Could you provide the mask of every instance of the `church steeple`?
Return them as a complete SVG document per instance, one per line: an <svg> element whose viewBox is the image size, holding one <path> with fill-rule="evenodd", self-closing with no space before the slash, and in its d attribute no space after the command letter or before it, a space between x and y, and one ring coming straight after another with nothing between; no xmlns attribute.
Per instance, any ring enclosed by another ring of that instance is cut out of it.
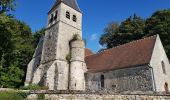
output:
<svg viewBox="0 0 170 100"><path fill-rule="evenodd" d="M58 5L62 2L68 6L81 13L81 11L78 5L76 0L56 0L56 1L52 8L49 12L52 10Z"/></svg>

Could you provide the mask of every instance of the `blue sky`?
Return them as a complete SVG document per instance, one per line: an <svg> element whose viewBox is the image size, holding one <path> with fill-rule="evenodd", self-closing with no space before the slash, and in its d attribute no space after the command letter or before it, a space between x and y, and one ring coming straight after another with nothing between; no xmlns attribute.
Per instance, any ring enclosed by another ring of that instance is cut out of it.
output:
<svg viewBox="0 0 170 100"><path fill-rule="evenodd" d="M101 47L98 42L100 37L103 32L103 30L107 25L108 23L113 21L119 23L128 17L134 14L135 13L145 19L148 17L152 15L152 13L158 10L170 8L170 0L77 0L80 7L83 13L83 36L87 41L87 48L89 48L93 50L91 51L97 52ZM47 13L53 4L55 0L16 0L17 2L17 8L15 13L14 11L16 18L25 22L30 26L33 32L42 28L46 26L47 20Z"/></svg>

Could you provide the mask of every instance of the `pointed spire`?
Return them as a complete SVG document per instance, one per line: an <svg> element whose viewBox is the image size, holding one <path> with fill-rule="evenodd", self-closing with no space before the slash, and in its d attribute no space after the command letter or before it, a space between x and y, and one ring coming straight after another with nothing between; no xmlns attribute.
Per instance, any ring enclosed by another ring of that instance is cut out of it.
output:
<svg viewBox="0 0 170 100"><path fill-rule="evenodd" d="M56 1L51 10L50 11L55 7L62 2L68 6L78 11L78 12L82 12L81 11L78 5L76 0L56 0Z"/></svg>

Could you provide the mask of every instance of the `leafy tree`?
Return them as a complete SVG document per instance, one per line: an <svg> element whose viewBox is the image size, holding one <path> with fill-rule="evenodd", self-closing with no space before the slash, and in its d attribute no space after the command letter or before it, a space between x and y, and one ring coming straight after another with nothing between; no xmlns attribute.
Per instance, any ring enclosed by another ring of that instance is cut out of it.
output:
<svg viewBox="0 0 170 100"><path fill-rule="evenodd" d="M15 10L15 0L0 0L0 14L2 14L2 13L11 11Z"/></svg>
<svg viewBox="0 0 170 100"><path fill-rule="evenodd" d="M104 34L102 34L102 36L100 38L99 43L107 48L111 48L111 47L116 44L113 44L118 42L114 42L115 36L117 35L117 31L119 26L119 24L112 22L108 24L108 25L104 30Z"/></svg>
<svg viewBox="0 0 170 100"><path fill-rule="evenodd" d="M104 33L101 37L99 43L107 48L111 48L115 46L121 45L122 44L127 43L131 41L140 39L146 37L154 35L159 34L163 44L166 52L169 58L170 58L170 9L166 9L168 10L163 10L155 12L150 18L146 19L146 21L142 19L138 16L134 15L133 18L131 17L128 18L119 25L118 25L114 23L109 24L106 28L105 27ZM116 27L113 26L117 25L116 26Z"/></svg>
<svg viewBox="0 0 170 100"><path fill-rule="evenodd" d="M33 36L34 38L34 47L36 47L37 46L39 41L41 37L45 35L45 28L44 28L40 29L40 30L35 32Z"/></svg>
<svg viewBox="0 0 170 100"><path fill-rule="evenodd" d="M146 20L145 36L150 36L154 35L159 34L165 49L168 56L170 59L170 9L166 10L164 10L155 12L151 17Z"/></svg>
<svg viewBox="0 0 170 100"><path fill-rule="evenodd" d="M101 45L106 47L107 48L111 48L115 46L116 46L129 42L133 40L141 39L144 34L145 21L138 16L134 15L132 18L131 16L124 21L119 25L115 23L112 22L112 23L107 26L104 30L104 34L101 37L99 42Z"/></svg>
<svg viewBox="0 0 170 100"><path fill-rule="evenodd" d="M7 51L8 53L12 51L13 46L11 38L12 36L11 30L12 31L11 27L7 27L13 24L14 23L10 20L12 19L10 18L4 14L0 14L0 45L1 43L0 48L0 65L1 67L6 65L4 65L5 61L4 59L8 54L7 55Z"/></svg>
<svg viewBox="0 0 170 100"><path fill-rule="evenodd" d="M12 17L10 17L4 13L2 14L0 14L0 53L0 76L0 86L7 87L17 87L20 85L22 85L25 79L25 75L24 77L26 71L27 65L31 58L35 48L34 48L32 44L33 42L33 38L31 30L28 25L27 25L23 22L19 21Z"/></svg>

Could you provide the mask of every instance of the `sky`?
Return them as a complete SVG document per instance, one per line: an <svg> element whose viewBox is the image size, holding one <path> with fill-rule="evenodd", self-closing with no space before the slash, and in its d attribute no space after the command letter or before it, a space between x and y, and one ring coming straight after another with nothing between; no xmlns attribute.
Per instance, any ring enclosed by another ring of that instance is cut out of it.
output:
<svg viewBox="0 0 170 100"><path fill-rule="evenodd" d="M165 9L170 9L170 0L77 0L78 3L80 8L83 13L83 22L82 26L83 30L83 38L85 38L87 43L86 47L90 49L94 52L96 52L102 48L102 47L99 43L99 39L105 27L111 22L115 22L119 23L135 13L136 14L141 17L145 19L151 16L155 11ZM31 28L34 33L36 31L47 25L47 13L55 2L55 0L15 0L17 1L17 5L16 10L13 14L17 17L16 18L27 23Z"/></svg>

